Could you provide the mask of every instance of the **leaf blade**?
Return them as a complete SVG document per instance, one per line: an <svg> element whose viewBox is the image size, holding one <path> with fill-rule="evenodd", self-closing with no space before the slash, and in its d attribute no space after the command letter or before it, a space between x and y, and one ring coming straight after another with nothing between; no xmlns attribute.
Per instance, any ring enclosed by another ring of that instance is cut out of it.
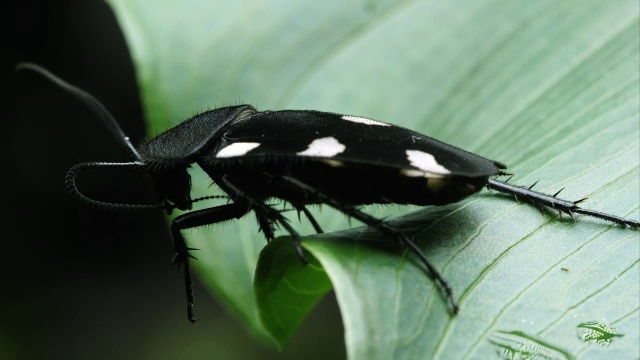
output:
<svg viewBox="0 0 640 360"><path fill-rule="evenodd" d="M491 0L472 2L385 2L373 3L325 2L303 12L311 17L300 17L302 8L284 8L259 2L246 6L197 2L176 7L161 2L148 9L143 3L111 0L130 42L139 73L147 114L157 131L199 109L247 99L260 107L317 109L361 115L405 126L508 164L521 185L541 179L539 190L553 192L566 186L563 196L572 199L589 197L588 207L637 219L640 175L638 40L640 29L638 4L630 1L535 2L531 3ZM403 266L402 276L386 261L404 263L406 258L360 244L384 240L373 234L360 235L360 230L304 239L305 247L318 258L334 284L344 320L349 358L437 356L485 356L496 351L489 340L495 331L520 331L587 358L596 358L604 353L577 340L571 316L583 317L584 323L604 316L626 326L625 336L613 342L603 355L640 352L629 339L637 339L640 329L630 325L639 315L629 304L637 303L638 286L628 282L639 270L636 234L581 217L578 224L568 223L500 197L481 194L441 213L440 220L431 220L431 210L421 210L397 220L401 225L415 217L425 221L414 234L431 259L449 279L463 303L463 314L449 319L440 295L415 266ZM251 281L262 242L252 221L244 220L236 225L189 235L190 243L204 250L198 255L201 274L221 298L261 338L273 341L259 319ZM317 217L329 231L349 226L337 213L326 210ZM384 289L416 286L420 289L394 299L377 290L371 278L384 282ZM372 273L355 283L350 256L360 258L360 268ZM368 209L382 217L397 213L396 209ZM197 191L208 193L209 180L200 178ZM619 297L624 302L613 309L605 304ZM398 309L385 319L380 309ZM558 266L570 268L568 274L554 272ZM510 294L497 302L492 293ZM540 296L546 291L559 295L555 298ZM183 51L176 51L168 45L181 44ZM362 304L362 299L380 302ZM283 345L287 335L276 340ZM570 294L562 286L576 290Z"/></svg>

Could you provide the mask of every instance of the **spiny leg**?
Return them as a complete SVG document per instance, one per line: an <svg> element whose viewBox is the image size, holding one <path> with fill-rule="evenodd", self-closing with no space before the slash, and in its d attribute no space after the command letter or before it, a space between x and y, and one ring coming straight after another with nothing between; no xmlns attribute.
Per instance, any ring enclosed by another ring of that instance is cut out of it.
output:
<svg viewBox="0 0 640 360"><path fill-rule="evenodd" d="M303 205L292 203L291 204L296 211L297 213L298 221L301 221L301 214L302 212L309 221L313 227L315 232L319 234L324 232L319 224L315 218L307 208ZM282 214L288 210L284 209L286 210L281 210Z"/></svg>
<svg viewBox="0 0 640 360"><path fill-rule="evenodd" d="M351 217L355 218L378 231L384 235L397 240L400 244L408 247L420 260L424 264L433 280L442 288L454 314L458 312L459 308L450 286L436 268L427 258L423 251L410 239L399 230L386 222L369 215L359 210L351 205L345 204L327 195L307 184L295 178L288 176L284 176L279 179L284 182L295 187L304 192L307 199L327 204L332 207Z"/></svg>
<svg viewBox="0 0 640 360"><path fill-rule="evenodd" d="M323 233L323 231L316 219L313 216L309 210L304 206L296 206L296 209L303 212L313 227L317 234Z"/></svg>
<svg viewBox="0 0 640 360"><path fill-rule="evenodd" d="M182 266L184 270L185 282L185 288L187 300L187 309L188 319L192 322L197 322L193 310L194 304L194 300L189 262L190 258L195 258L188 252L196 249L188 247L180 230L216 223L223 222L235 218L239 218L246 214L250 209L246 204L238 203L234 203L190 212L177 217L172 221L171 228L174 243L174 247L175 254L172 260L174 264Z"/></svg>
<svg viewBox="0 0 640 360"><path fill-rule="evenodd" d="M552 208L558 210L560 214L565 213L575 220L574 213L578 213L597 218L624 226L628 226L634 228L640 228L640 222L592 210L582 208L576 205L586 200L586 198L575 201L566 200L557 197L561 190L552 195L542 193L532 190L533 185L528 187L513 185L493 179L489 179L487 187L494 190L514 196L517 199L526 199L534 203Z"/></svg>
<svg viewBox="0 0 640 360"><path fill-rule="evenodd" d="M268 243L275 238L275 233L274 222L259 212L254 212L259 226L259 230L263 232Z"/></svg>
<svg viewBox="0 0 640 360"><path fill-rule="evenodd" d="M283 226L293 239L295 249L300 259L304 264L308 263L301 244L301 238L298 232L289 224L288 219L281 214L281 212L268 205L259 199L255 199L247 193L243 191L225 177L223 176L217 180L218 184L224 187L225 192L229 193L234 200L235 201L242 201L248 203L259 219L262 218L269 222L276 222Z"/></svg>

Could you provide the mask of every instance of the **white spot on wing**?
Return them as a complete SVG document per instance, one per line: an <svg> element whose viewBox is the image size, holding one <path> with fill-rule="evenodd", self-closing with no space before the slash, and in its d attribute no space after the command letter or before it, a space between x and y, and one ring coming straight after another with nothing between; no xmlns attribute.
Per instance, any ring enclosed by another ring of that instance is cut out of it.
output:
<svg viewBox="0 0 640 360"><path fill-rule="evenodd" d="M325 157L331 157L336 155L342 152L346 149L345 145L338 142L335 138L331 137L327 137L314 140L310 143L307 149L296 154L304 156Z"/></svg>
<svg viewBox="0 0 640 360"><path fill-rule="evenodd" d="M400 172L401 175L409 177L426 177L426 176L425 172L419 170L411 169L401 169Z"/></svg>
<svg viewBox="0 0 640 360"><path fill-rule="evenodd" d="M346 165L341 161L334 160L330 159L324 159L320 161L332 167L345 167Z"/></svg>
<svg viewBox="0 0 640 360"><path fill-rule="evenodd" d="M370 119L361 117L351 116L345 115L341 118L345 120L368 125L385 126L392 126L389 124Z"/></svg>
<svg viewBox="0 0 640 360"><path fill-rule="evenodd" d="M416 150L406 150L407 157L411 165L415 167L428 173L435 174L450 174L451 172L437 162L433 155L422 151Z"/></svg>
<svg viewBox="0 0 640 360"><path fill-rule="evenodd" d="M444 178L444 175L421 171L422 170L408 169L400 169L400 174L407 177L422 177L431 179Z"/></svg>
<svg viewBox="0 0 640 360"><path fill-rule="evenodd" d="M216 155L217 158L221 158L236 157L244 155L254 148L258 147L261 143L249 142L237 142L239 143L234 143L227 146L220 150Z"/></svg>

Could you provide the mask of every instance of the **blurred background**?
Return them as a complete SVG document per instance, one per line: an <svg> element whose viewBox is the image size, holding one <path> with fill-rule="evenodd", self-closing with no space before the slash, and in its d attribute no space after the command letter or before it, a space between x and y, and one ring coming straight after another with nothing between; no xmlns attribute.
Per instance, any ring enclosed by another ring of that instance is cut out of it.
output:
<svg viewBox="0 0 640 360"><path fill-rule="evenodd" d="M547 190L567 186L566 197L588 196L595 208L618 214L637 214L638 185L638 36L640 7L636 1L525 1L493 0L470 2L368 0L304 2L292 7L288 1L225 2L223 7L210 0L200 0L190 9L181 1L109 0L117 4L141 72L149 118L164 120L185 118L207 107L247 101L261 108L315 108L388 120L510 164L520 184L542 179ZM9 27L0 58L8 121L5 126L5 193L3 280L8 283L1 298L0 359L172 358L273 359L345 358L344 332L333 294L324 299L282 354L258 342L200 284L196 286L198 325L186 321L182 273L170 266L171 243L163 214L123 214L95 211L70 200L64 185L65 172L76 163L88 161L129 161L128 153L81 103L36 74L13 71L18 61L34 61L97 97L111 110L131 139L139 140L145 133L139 88L122 32L110 7L103 0L3 2L2 23ZM513 330L539 335L542 343L559 344L580 358L637 358L638 348L638 249L635 235L613 229L602 236L598 222L559 223L536 210L487 195L423 235L433 262L451 264L447 276L458 290L471 283L474 290L466 295L466 315L452 323L446 311L432 311L427 297L406 295L395 314L382 297L363 291L357 297L380 305L380 310L359 313L368 330L352 344L412 354L411 359L432 353L451 358L468 350L474 359L497 353L489 335ZM132 203L153 202L151 185L134 173L107 171L82 174L80 189L93 198ZM605 349L576 337L576 322L609 319L626 335ZM256 245L234 225L193 230L190 240L219 233L237 241L200 242L196 247L231 244L245 252L244 244ZM238 273L232 256L200 250L201 264L222 266L214 274ZM380 269L396 278L394 267L376 267L370 289L385 294ZM324 229L335 230L348 225L343 216ZM247 289L251 283L233 280L230 287ZM414 317L417 307L430 317ZM561 260L571 273L557 269Z"/></svg>
<svg viewBox="0 0 640 360"><path fill-rule="evenodd" d="M9 115L4 127L5 212L2 229L4 294L1 299L0 359L95 358L139 359L192 358L256 359L341 358L345 356L342 324L334 296L327 297L307 320L290 345L281 353L258 342L197 283L195 288L198 316L203 320L194 326L186 320L182 276L170 263L171 241L163 214L127 214L98 212L79 205L68 196L64 184L65 173L74 164L87 161L128 161L127 154L104 127L83 105L36 74L14 72L13 67L20 61L35 62L99 98L121 123L124 130L133 139L143 138L145 131L133 66L123 36L110 7L101 0L38 1L26 0L3 4L3 22L9 26L2 51L3 100ZM130 174L110 171L84 175L80 182L83 191L93 197L112 201L153 202L151 185Z"/></svg>

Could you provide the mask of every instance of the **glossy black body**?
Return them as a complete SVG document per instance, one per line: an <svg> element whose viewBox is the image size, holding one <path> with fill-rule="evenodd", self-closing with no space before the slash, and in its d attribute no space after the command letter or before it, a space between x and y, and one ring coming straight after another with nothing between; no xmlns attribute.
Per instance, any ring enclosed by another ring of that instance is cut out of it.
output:
<svg viewBox="0 0 640 360"><path fill-rule="evenodd" d="M168 198L182 209L188 209L190 184L186 168L195 162L215 180L223 177L252 198L264 201L271 196L301 205L318 203L318 199L309 199L303 191L274 180L283 176L291 176L346 204L353 205L388 203L423 205L440 205L458 201L480 190L491 176L499 174L503 165L410 130L392 125L370 125L344 120L341 115L327 112L294 110L258 112L246 104L206 112L190 119L145 143L138 149L157 185L160 196ZM421 176L404 176L402 170L421 171L408 161L405 153L408 149L419 150L433 155L438 162L451 173L445 175L425 173ZM299 156L314 140L328 137L334 138L345 147L344 151L333 156ZM215 155L229 145L246 142L259 143L258 147L238 156L220 158Z"/></svg>
<svg viewBox="0 0 640 360"><path fill-rule="evenodd" d="M227 204L188 212L174 218L171 224L175 255L172 261L184 268L188 320L196 321L193 312L194 301L189 263L192 251L182 233L184 229L232 220L253 212L267 241L275 237L275 227L280 226L291 235L301 261L306 261L299 235L282 214L268 199L277 198L290 203L296 210L305 214L317 232L323 231L306 207L311 204L326 204L351 217L360 221L411 250L444 293L455 314L459 309L450 286L417 245L401 231L390 224L367 214L356 206L367 204L388 204L442 205L458 201L486 187L569 215L582 214L638 229L640 222L577 206L584 200L572 201L544 193L491 178L495 175L504 175L504 165L404 128L366 118L309 110L259 111L248 105L229 106L198 114L135 148L108 110L94 97L35 64L21 63L15 68L39 73L90 107L123 146L127 148L135 161L123 163L91 162L77 164L68 171L65 182L70 195L89 206L115 211L191 210L193 202L204 198L191 198L191 179L187 168L198 164L227 195ZM157 204L125 204L101 201L87 197L78 190L75 179L82 171L109 168L132 168L145 170L154 180L158 195L162 202Z"/></svg>

